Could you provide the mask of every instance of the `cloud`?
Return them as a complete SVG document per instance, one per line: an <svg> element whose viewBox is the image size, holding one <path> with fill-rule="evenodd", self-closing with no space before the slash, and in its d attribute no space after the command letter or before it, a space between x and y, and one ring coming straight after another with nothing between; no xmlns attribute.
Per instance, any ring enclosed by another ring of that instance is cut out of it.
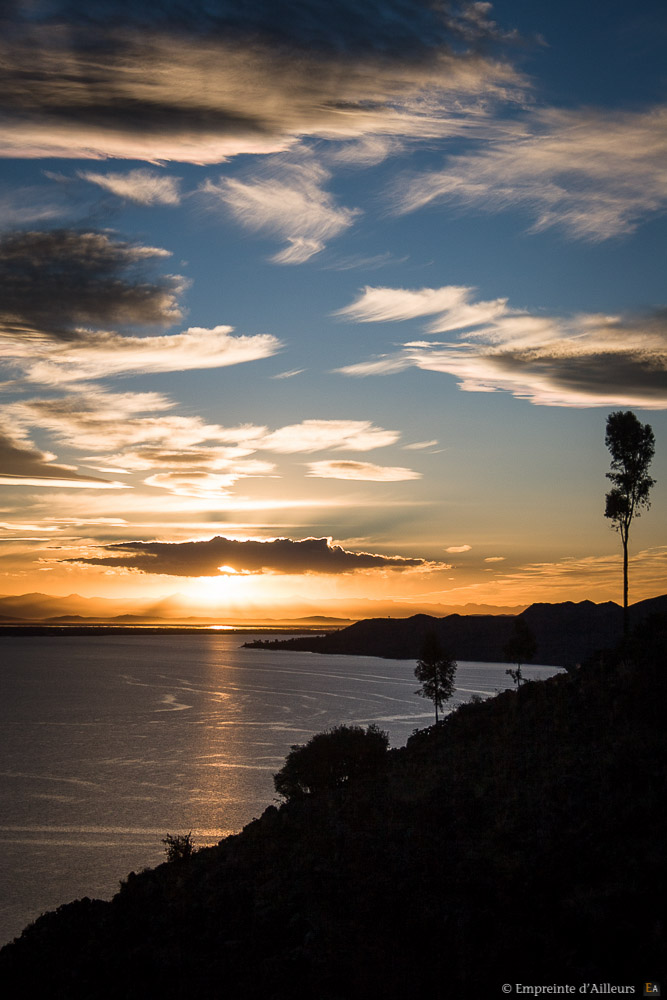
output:
<svg viewBox="0 0 667 1000"><path fill-rule="evenodd" d="M46 222L57 219L61 220L71 212L71 207L61 195L50 186L31 185L14 187L4 186L0 191L0 213L3 229L11 228Z"/></svg>
<svg viewBox="0 0 667 1000"><path fill-rule="evenodd" d="M287 3L138 4L119 13L115 4L94 5L58 0L47 5L5 5L0 35L2 154L10 157L123 158L156 162L170 159L210 164L241 153L268 153L284 150L304 136L352 139L362 136L442 136L465 127L467 113L483 118L485 101L513 96L524 86L512 68L493 54L509 39L487 16L488 7L472 3L457 10L452 3L343 0L334 6L321 0Z"/></svg>
<svg viewBox="0 0 667 1000"><path fill-rule="evenodd" d="M145 472L150 474L143 484L165 490L177 496L219 499L241 478L274 475L275 463L251 456L260 451L288 454L310 453L326 449L366 451L395 443L400 434L373 425L370 421L340 420L308 420L271 431L267 427L249 424L228 427L206 422L198 416L173 414L175 402L160 393L115 393L98 386L83 388L75 384L66 398L35 398L7 404L6 411L21 435L26 435L29 428L37 428L51 434L55 440L84 454L86 464L99 471L131 474ZM339 468L335 478L352 478L385 481L419 477L417 473L402 469L382 469L369 463L349 463L344 477L341 472L346 463L330 463L330 469Z"/></svg>
<svg viewBox="0 0 667 1000"><path fill-rule="evenodd" d="M271 167L247 181L222 177L217 184L207 180L202 189L203 193L223 202L240 224L251 230L276 235L287 242L287 246L271 258L275 263L292 264L301 263L323 250L328 240L338 235L352 224L359 210L337 207L330 193L323 189L323 184L330 179L330 173L314 161L297 163L278 160L273 162Z"/></svg>
<svg viewBox="0 0 667 1000"><path fill-rule="evenodd" d="M278 373L269 377L273 379L282 380L291 378L304 373L307 369L293 369Z"/></svg>
<svg viewBox="0 0 667 1000"><path fill-rule="evenodd" d="M663 167L667 156L667 106L660 105L641 112L586 109L534 111L525 123L508 122L506 137L485 144L467 154L450 157L443 169L403 178L392 193L400 212L409 212L437 202L477 207L496 212L519 206L534 218L532 232L556 226L579 238L598 241L632 232L648 216L664 212L667 205L667 176Z"/></svg>
<svg viewBox="0 0 667 1000"><path fill-rule="evenodd" d="M505 561L505 557L495 556L491 556L493 557L486 557L483 562L490 563L494 563L502 561Z"/></svg>
<svg viewBox="0 0 667 1000"><path fill-rule="evenodd" d="M122 241L102 232L61 229L41 232L12 232L0 238L0 358L13 362L28 379L54 385L88 379L143 372L159 372L224 367L271 356L281 348L280 340L270 335L235 335L231 326L192 327L181 333L161 336L127 336L102 328L107 324L170 325L181 316L176 297L185 284L178 276L151 276L146 268L153 259L168 256L165 250Z"/></svg>
<svg viewBox="0 0 667 1000"><path fill-rule="evenodd" d="M0 344L0 355L19 363L29 380L51 385L127 374L178 371L226 367L272 356L280 350L281 342L272 335L234 335L232 327L220 325L210 329L193 327L179 334L139 337L125 336L112 332L84 331L77 339L67 342L32 342Z"/></svg>
<svg viewBox="0 0 667 1000"><path fill-rule="evenodd" d="M217 473L201 471L159 473L144 479L146 485L166 490L173 495L218 500L223 496L228 494L228 490L240 479L250 476L263 476L270 475L274 468L272 463L255 461L247 462L228 463L230 471L226 473Z"/></svg>
<svg viewBox="0 0 667 1000"><path fill-rule="evenodd" d="M439 443L437 439L432 439L432 440L410 443L412 444L403 445L403 450L421 450L434 447L438 445Z"/></svg>
<svg viewBox="0 0 667 1000"><path fill-rule="evenodd" d="M410 469L399 467L386 467L367 462L347 461L320 461L307 464L310 471L306 474L310 477L359 481L384 482L395 482L413 480L421 478L421 474Z"/></svg>
<svg viewBox="0 0 667 1000"><path fill-rule="evenodd" d="M470 551L472 547L467 544L463 544L465 545L451 546L446 548L445 551L448 553L464 553Z"/></svg>
<svg viewBox="0 0 667 1000"><path fill-rule="evenodd" d="M587 599L593 589L601 596L597 599L621 601L622 595L622 554L615 553L598 556L567 557L551 562L540 562L524 564L496 575L495 582L499 593L510 594L514 599L521 594L527 594L529 600L534 600L536 595L544 594L545 601L555 592L567 594L569 599ZM667 546L659 546L638 551L631 559L632 601L663 593L665 576L667 569Z"/></svg>
<svg viewBox="0 0 667 1000"><path fill-rule="evenodd" d="M0 333L17 339L43 337L69 342L85 335L80 326L115 324L170 325L182 316L175 299L183 287L183 279L175 276L148 277L147 266L153 259L168 256L165 250L117 240L103 232L60 229L51 231L11 232L0 237Z"/></svg>
<svg viewBox="0 0 667 1000"><path fill-rule="evenodd" d="M331 538L310 538L294 540L287 538L280 538L270 541L247 540L240 541L217 536L207 541L172 543L135 541L104 546L104 551L115 554L105 556L64 560L81 564L134 569L143 573L190 577L217 576L230 572L249 574L273 573L282 574L336 574L375 570L431 570L435 565L422 559L380 555L364 552L352 552L332 543Z"/></svg>
<svg viewBox="0 0 667 1000"><path fill-rule="evenodd" d="M306 419L297 424L287 425L272 432L266 433L256 439L255 448L290 454L313 452L326 449L366 451L395 444L401 433L374 426L371 421L338 419Z"/></svg>
<svg viewBox="0 0 667 1000"><path fill-rule="evenodd" d="M124 488L124 484L114 483L92 476L81 475L71 466L54 464L55 455L40 450L35 447L22 436L0 428L0 485L56 486L102 488Z"/></svg>
<svg viewBox="0 0 667 1000"><path fill-rule="evenodd" d="M116 393L97 386L84 388L74 387L67 398L44 397L7 404L6 411L22 427L40 427L66 442L75 442L78 449L111 451L149 445L161 449L158 454L179 453L206 445L208 457L217 460L232 453L209 452L211 443L233 448L233 455L247 455L260 450L289 454L307 453L328 449L366 451L394 444L400 437L399 432L384 429L364 420L309 419L271 431L265 426L246 424L229 427L207 423L197 416L186 416L170 413L176 403L161 393Z"/></svg>
<svg viewBox="0 0 667 1000"><path fill-rule="evenodd" d="M667 409L667 310L638 315L610 316L583 313L568 317L547 317L511 308L503 298L490 302L472 302L473 288L447 288L439 289L365 289L360 298L340 314L363 321L416 318L436 314L426 331L457 333L455 341L410 341L396 352L340 369L345 374L360 376L398 372L413 367L455 375L462 390L479 392L506 391L537 404L579 407L598 406L637 406L654 409Z"/></svg>
<svg viewBox="0 0 667 1000"><path fill-rule="evenodd" d="M399 288L365 286L358 298L348 306L336 311L334 315L361 322L392 322L409 320L435 314L439 317L426 327L427 332L444 332L491 322L507 312L507 298L475 303L470 302L472 289L464 286L445 286L437 289L425 288L414 290Z"/></svg>
<svg viewBox="0 0 667 1000"><path fill-rule="evenodd" d="M124 173L113 173L101 174L88 171L79 171L79 177L104 189L124 199L129 200L145 205L176 205L180 203L179 179L171 176L165 175L146 169L137 169Z"/></svg>

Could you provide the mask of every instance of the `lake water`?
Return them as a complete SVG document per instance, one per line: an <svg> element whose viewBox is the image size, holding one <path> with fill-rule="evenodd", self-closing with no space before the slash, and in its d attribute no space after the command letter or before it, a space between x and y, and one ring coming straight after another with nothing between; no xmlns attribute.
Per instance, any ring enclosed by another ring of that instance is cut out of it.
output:
<svg viewBox="0 0 667 1000"><path fill-rule="evenodd" d="M304 743L314 734L337 724L377 724L389 733L392 746L404 745L413 730L433 722L432 705L415 694L414 661L242 649L240 645L256 636L220 633L144 634L0 637L0 946L41 913L83 895L110 899L127 873L164 861L163 836L191 831L197 846L211 845L256 817L275 799L272 778L293 743ZM476 694L487 696L512 685L504 664L459 663L453 707ZM557 667L524 667L528 677L548 677Z"/></svg>

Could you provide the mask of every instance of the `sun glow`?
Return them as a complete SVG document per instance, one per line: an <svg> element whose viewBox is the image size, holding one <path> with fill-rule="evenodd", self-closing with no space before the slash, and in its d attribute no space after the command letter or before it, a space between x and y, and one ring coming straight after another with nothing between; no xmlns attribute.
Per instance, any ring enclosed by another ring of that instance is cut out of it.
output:
<svg viewBox="0 0 667 1000"><path fill-rule="evenodd" d="M196 578L188 582L183 589L183 594L197 604L207 607L227 606L244 608L246 605L254 603L252 592L252 578L248 576L237 573L229 567L219 567L225 572L218 576Z"/></svg>

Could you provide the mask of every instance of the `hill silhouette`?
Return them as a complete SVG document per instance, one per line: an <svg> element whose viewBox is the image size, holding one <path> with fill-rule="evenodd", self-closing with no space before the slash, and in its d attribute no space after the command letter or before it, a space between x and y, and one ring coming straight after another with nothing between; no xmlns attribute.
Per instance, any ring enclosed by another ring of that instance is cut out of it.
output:
<svg viewBox="0 0 667 1000"><path fill-rule="evenodd" d="M537 646L534 663L572 667L582 662L598 649L611 646L622 637L623 629L623 609L612 601L602 604L584 601L579 603L533 604L518 615L466 615L452 614L442 618L419 614L405 619L384 618L363 620L326 636L307 636L284 640L260 640L245 644L251 647L336 654L369 655L400 659L417 659L428 632L434 632L443 647L459 660L495 662L503 660L503 649L511 634L515 617L526 622L536 638ZM654 613L667 611L667 595L637 603L630 608L630 621L634 627Z"/></svg>
<svg viewBox="0 0 667 1000"><path fill-rule="evenodd" d="M331 791L299 797L267 810L240 833L181 861L129 876L112 902L83 899L43 916L0 952L0 982L7 996L35 994L55 1000L143 1000L147 997L252 1000L347 1000L498 996L503 983L624 984L640 995L643 976L665 979L665 844L667 816L664 806L667 619L656 616L645 621L637 638L580 668L456 710L441 725L415 733L403 749L388 751L384 769Z"/></svg>

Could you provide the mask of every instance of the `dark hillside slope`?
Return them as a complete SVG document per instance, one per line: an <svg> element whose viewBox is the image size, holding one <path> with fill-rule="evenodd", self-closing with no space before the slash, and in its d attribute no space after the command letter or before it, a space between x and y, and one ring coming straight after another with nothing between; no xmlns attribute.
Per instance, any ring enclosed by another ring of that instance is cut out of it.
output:
<svg viewBox="0 0 667 1000"><path fill-rule="evenodd" d="M666 622L658 617L644 626L642 639L623 655L502 694L484 703L464 705L439 726L415 734L404 749L389 752L384 772L333 792L291 801L280 809L271 807L240 834L181 863L171 863L129 878L111 904L83 899L41 918L0 953L0 983L7 996L31 995L72 1000L175 998L254 1000L404 1000L407 996L447 998L499 997L502 983L633 984L637 995L644 975L665 981L667 894L663 847L667 841L665 704L667 699Z"/></svg>
<svg viewBox="0 0 667 1000"><path fill-rule="evenodd" d="M390 658L417 659L426 632L434 631L443 645L456 659L493 662L503 660L503 649L511 634L515 615L464 615L452 614L442 618L425 615L417 615L404 619L383 618L360 621L340 631L323 636L307 636L285 640L260 640L246 644L251 647L358 655L372 655ZM610 647L621 638L623 627L623 612L619 606L611 602L600 604L584 601L578 603L534 604L517 616L528 624L537 641L537 650L533 662L571 667L584 661L599 649ZM667 595L633 605L630 609L630 621L634 627L650 614L667 612Z"/></svg>

